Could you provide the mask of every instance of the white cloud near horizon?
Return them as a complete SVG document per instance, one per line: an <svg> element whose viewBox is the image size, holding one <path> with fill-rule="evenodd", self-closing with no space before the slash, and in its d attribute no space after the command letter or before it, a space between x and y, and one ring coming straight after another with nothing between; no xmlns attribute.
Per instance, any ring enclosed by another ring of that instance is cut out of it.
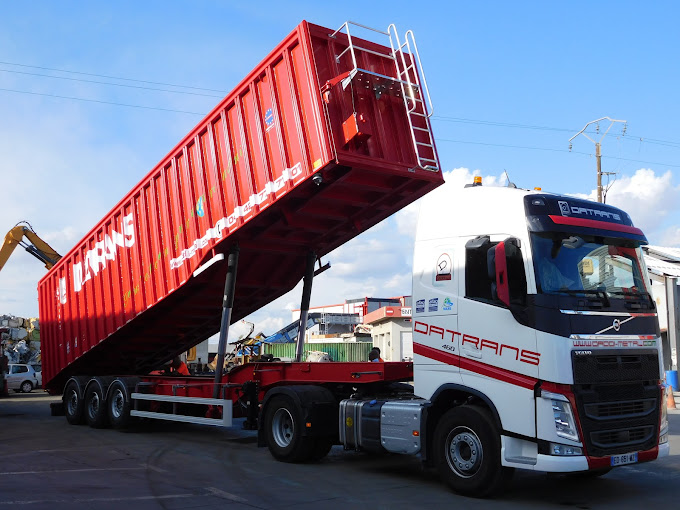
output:
<svg viewBox="0 0 680 510"><path fill-rule="evenodd" d="M656 174L654 170L647 168L640 168L632 176L626 175L620 176L614 181L606 195L606 203L621 208L629 214L635 225L643 230L651 244L659 244L672 246L680 244L680 236L672 234L673 228L664 227L663 222L672 213L680 210L680 185L673 185L673 176L670 170L660 175ZM597 190L593 189L587 194L573 194L579 197L595 201L597 197Z"/></svg>

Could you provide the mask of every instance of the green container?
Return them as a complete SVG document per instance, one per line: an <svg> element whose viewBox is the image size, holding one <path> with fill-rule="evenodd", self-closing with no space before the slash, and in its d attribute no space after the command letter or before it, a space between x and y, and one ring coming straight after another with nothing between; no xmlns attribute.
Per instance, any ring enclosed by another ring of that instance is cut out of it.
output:
<svg viewBox="0 0 680 510"><path fill-rule="evenodd" d="M331 343L330 343L326 342L323 343L305 343L303 347L303 360L305 360L310 351L320 351L328 353L333 361L347 362L362 361L368 361L368 355L373 346L372 342ZM263 352L272 355L277 358L290 358L294 359L296 354L296 343L281 343L263 344Z"/></svg>

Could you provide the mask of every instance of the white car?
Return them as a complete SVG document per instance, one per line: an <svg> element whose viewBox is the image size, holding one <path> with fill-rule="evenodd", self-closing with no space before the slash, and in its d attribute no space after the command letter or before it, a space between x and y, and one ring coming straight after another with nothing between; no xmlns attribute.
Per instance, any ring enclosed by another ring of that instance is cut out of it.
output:
<svg viewBox="0 0 680 510"><path fill-rule="evenodd" d="M8 372L6 376L7 382L7 388L19 392L27 393L40 386L42 377L40 372L36 372L32 365L22 364L8 364Z"/></svg>

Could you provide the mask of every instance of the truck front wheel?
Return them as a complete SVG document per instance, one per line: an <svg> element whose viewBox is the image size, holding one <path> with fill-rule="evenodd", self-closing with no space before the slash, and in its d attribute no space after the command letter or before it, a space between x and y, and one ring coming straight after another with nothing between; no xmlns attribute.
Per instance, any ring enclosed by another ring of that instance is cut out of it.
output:
<svg viewBox="0 0 680 510"><path fill-rule="evenodd" d="M313 438L302 435L304 425L301 411L292 400L284 396L273 397L267 408L265 419L265 430L267 442L270 451L277 460L287 462L303 462L312 458L315 445Z"/></svg>
<svg viewBox="0 0 680 510"><path fill-rule="evenodd" d="M502 467L500 461L500 434L489 413L480 407L472 406L462 406L450 410L442 416L435 430L433 451L438 470L444 481L458 493L478 497L488 497L499 493L505 486L512 474L512 469Z"/></svg>

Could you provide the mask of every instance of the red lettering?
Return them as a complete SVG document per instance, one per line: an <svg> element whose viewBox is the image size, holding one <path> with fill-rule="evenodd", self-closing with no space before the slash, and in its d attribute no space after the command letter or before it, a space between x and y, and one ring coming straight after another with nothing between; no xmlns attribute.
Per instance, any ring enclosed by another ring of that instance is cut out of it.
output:
<svg viewBox="0 0 680 510"><path fill-rule="evenodd" d="M504 350L514 351L514 359L528 364L538 366L540 362L540 353L523 349L510 345L502 344L488 339L484 339L456 331L443 328L418 321L414 321L414 332L430 336L434 335L444 340L445 333L451 333L451 343L456 342L456 335L462 338L461 345L470 344L476 349L480 350L487 348L491 350L498 356L503 356ZM597 341L599 342L586 342L594 345L600 344L604 345L615 342Z"/></svg>
<svg viewBox="0 0 680 510"><path fill-rule="evenodd" d="M478 345L479 341L479 338L471 336L472 335L463 334L462 337L462 341L461 345L464 346L466 342L468 342L472 344L477 349L479 349Z"/></svg>
<svg viewBox="0 0 680 510"><path fill-rule="evenodd" d="M495 354L498 354L498 343L486 339L482 339L481 341L480 350L484 348L485 347L492 349Z"/></svg>
<svg viewBox="0 0 680 510"><path fill-rule="evenodd" d="M452 335L451 342L455 342L455 335L461 335L461 333L459 332L454 331L450 330L447 329L446 332L448 332L452 333Z"/></svg>
<svg viewBox="0 0 680 510"><path fill-rule="evenodd" d="M443 329L439 327L430 325L430 335L433 333L440 335L442 340L444 339L444 329Z"/></svg>
<svg viewBox="0 0 680 510"><path fill-rule="evenodd" d="M500 351L499 355L502 356L504 347L505 349L514 350L515 352L515 360L519 360L519 349L516 347L508 345L502 344L500 348Z"/></svg>
<svg viewBox="0 0 680 510"><path fill-rule="evenodd" d="M521 357L520 361L533 365L539 365L540 359L540 353L535 352L526 350L521 350Z"/></svg>
<svg viewBox="0 0 680 510"><path fill-rule="evenodd" d="M416 321L414 325L414 330L416 333L427 334L428 334L428 325L424 323ZM418 329L418 327L419 325L425 328L424 331Z"/></svg>

